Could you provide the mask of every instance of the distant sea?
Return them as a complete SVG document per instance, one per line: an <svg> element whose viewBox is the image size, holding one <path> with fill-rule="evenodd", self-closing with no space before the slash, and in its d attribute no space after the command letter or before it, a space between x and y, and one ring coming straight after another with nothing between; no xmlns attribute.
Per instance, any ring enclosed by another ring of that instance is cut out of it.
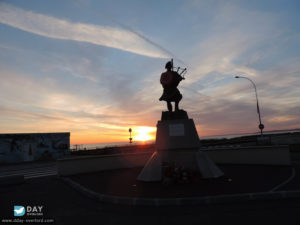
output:
<svg viewBox="0 0 300 225"><path fill-rule="evenodd" d="M94 149L108 147L131 146L130 145L150 144L154 143L154 139L150 141L142 142L134 141L130 144L129 142L119 142L101 143L85 144L71 145L70 148L73 149L83 150L86 149ZM232 134L221 135L207 136L200 136L200 139L204 140L211 139L219 139L228 138L226 139L244 136L259 135L260 133L261 132L257 132L256 133L252 133ZM290 130L282 130L266 131L262 133L266 134L274 134L300 132L300 129L294 129Z"/></svg>
<svg viewBox="0 0 300 225"><path fill-rule="evenodd" d="M154 140L150 141L146 141L142 142L138 141L133 141L132 143L126 142L117 142L99 143L86 144L70 145L71 150L72 149L82 150L87 149L94 149L108 147L113 147L128 146L144 144L149 144L154 143Z"/></svg>

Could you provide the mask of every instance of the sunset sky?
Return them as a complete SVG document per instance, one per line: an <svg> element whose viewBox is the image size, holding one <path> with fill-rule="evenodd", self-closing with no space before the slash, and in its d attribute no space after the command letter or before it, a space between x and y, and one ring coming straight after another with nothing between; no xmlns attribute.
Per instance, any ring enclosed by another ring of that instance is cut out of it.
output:
<svg viewBox="0 0 300 225"><path fill-rule="evenodd" d="M244 79L235 79L234 76L246 76L253 80L257 86L263 122L267 130L300 128L300 0L265 1L213 0L158 0L154 1L138 0L86 0L0 0L0 133L71 132L71 144L79 144L124 141L128 141L129 134L128 128L133 128L134 138L144 133L154 137L156 124L161 116L161 111L166 109L166 103L158 101L162 93L162 88L159 82L160 74L165 71L165 63L173 57L175 66L187 67L186 79L178 86L183 96L180 106L194 119L200 137L214 135L258 132L258 120L254 90L250 82Z"/></svg>

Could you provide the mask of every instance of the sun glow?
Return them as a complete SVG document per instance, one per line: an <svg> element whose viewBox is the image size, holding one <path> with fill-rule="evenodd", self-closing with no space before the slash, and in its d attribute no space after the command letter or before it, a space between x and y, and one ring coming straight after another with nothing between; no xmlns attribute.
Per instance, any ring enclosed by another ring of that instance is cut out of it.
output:
<svg viewBox="0 0 300 225"><path fill-rule="evenodd" d="M137 127L137 128L133 130L134 134L133 136L133 140L140 141L147 141L153 139L154 139L154 137L153 133L155 132L156 128L152 127Z"/></svg>

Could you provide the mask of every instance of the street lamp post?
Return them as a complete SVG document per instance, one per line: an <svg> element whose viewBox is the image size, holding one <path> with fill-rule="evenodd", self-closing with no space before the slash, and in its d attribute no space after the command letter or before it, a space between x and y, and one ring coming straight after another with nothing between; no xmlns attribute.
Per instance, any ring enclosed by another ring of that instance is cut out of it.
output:
<svg viewBox="0 0 300 225"><path fill-rule="evenodd" d="M260 112L258 98L257 91L255 83L249 78L241 76L235 76L235 78L243 78L248 80L253 84L255 91L257 103L257 110L259 117L259 124L258 128L260 129L261 133L262 136L263 134L263 132L264 126L261 121L261 117Z"/></svg>
<svg viewBox="0 0 300 225"><path fill-rule="evenodd" d="M129 130L128 130L130 134L129 141L130 145L132 142L132 135L131 137L132 129L130 127Z"/></svg>

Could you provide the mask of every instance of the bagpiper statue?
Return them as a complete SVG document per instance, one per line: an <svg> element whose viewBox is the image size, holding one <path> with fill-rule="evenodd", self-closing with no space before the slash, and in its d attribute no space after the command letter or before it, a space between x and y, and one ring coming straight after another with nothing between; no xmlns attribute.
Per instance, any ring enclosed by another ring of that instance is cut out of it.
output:
<svg viewBox="0 0 300 225"><path fill-rule="evenodd" d="M165 69L167 69L167 71L161 74L160 81L163 87L163 93L161 97L158 99L161 101L166 101L167 103L167 107L169 112L172 112L172 106L171 102L175 102L175 111L179 111L179 103L182 98L182 94L180 92L177 87L181 81L185 79L182 75L182 74L186 72L186 69L182 69L181 73L179 74L180 67L178 67L177 71L173 71L173 60L170 61L165 64Z"/></svg>

